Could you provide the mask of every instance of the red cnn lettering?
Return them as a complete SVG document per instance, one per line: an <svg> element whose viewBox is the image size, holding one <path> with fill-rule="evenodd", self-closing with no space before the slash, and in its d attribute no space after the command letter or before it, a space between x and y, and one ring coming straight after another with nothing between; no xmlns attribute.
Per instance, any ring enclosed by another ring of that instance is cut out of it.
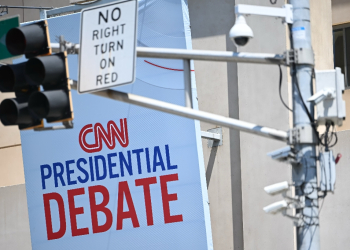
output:
<svg viewBox="0 0 350 250"><path fill-rule="evenodd" d="M75 207L75 204L74 197L80 195L85 194L85 192L84 188L79 188L77 189L68 190L67 192L68 196L69 209L71 225L72 237L77 236L89 234L89 229L87 228L82 228L78 229L77 224L76 216L84 213L84 208L82 207Z"/></svg>
<svg viewBox="0 0 350 250"><path fill-rule="evenodd" d="M63 237L66 231L66 222L64 204L63 200L60 194L56 193L48 193L43 195L44 207L46 223L47 235L48 240L52 240L57 239ZM58 231L57 232L53 232L52 224L51 211L50 204L50 200L54 200L57 202L58 206L59 217L60 223L60 227Z"/></svg>
<svg viewBox="0 0 350 250"><path fill-rule="evenodd" d="M156 184L157 182L157 181L156 177L151 177L147 178L139 179L135 180L135 185L138 186L143 186L144 192L145 204L147 221L147 225L149 226L154 225L153 218L152 205L151 201L150 186L152 184Z"/></svg>
<svg viewBox="0 0 350 250"><path fill-rule="evenodd" d="M178 179L178 174L170 174L172 175L168 175L160 176L160 181L162 197L163 206L164 218L164 222L166 223L170 223L179 222L183 221L183 217L180 213L180 215L170 215L170 201L176 201L177 199L177 195L176 193L170 194L168 193L167 182L173 181L177 181Z"/></svg>
<svg viewBox="0 0 350 250"><path fill-rule="evenodd" d="M131 219L134 228L139 227L139 223L134 205L131 195L129 187L127 181L121 181L123 182L119 182L118 193L118 197L117 218L117 230L121 230L123 226L123 220L129 218ZM125 195L126 202L129 209L129 211L123 211L124 203L124 197Z"/></svg>
<svg viewBox="0 0 350 250"><path fill-rule="evenodd" d="M127 147L129 143L127 124L127 119L120 119L120 130L117 126L114 121L109 121L107 125L107 132L100 123L96 123L94 127L90 124L84 126L80 132L79 137L79 143L81 147L85 152L89 153L93 153L98 152L102 150L102 140L110 150L114 149L116 145L115 138L116 138L122 147ZM94 132L95 142L94 144L87 144L86 139L87 134L91 133Z"/></svg>
<svg viewBox="0 0 350 250"><path fill-rule="evenodd" d="M109 193L106 187L99 185L95 186L92 186L88 188L89 190L90 206L92 223L92 227L93 233L99 233L104 232L110 229L112 225L113 220L111 211L107 208L106 207L106 206L109 202L110 196L109 198ZM102 225L98 225L98 217L97 212L101 212L105 214L106 218L106 222ZM103 197L103 199L101 203L97 205L96 202L96 196L95 198L96 193L101 193Z"/></svg>

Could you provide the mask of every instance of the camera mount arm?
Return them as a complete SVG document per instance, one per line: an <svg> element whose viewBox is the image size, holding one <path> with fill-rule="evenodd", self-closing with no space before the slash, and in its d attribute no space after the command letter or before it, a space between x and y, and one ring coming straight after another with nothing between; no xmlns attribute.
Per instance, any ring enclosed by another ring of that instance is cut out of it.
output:
<svg viewBox="0 0 350 250"><path fill-rule="evenodd" d="M238 15L259 15L275 17L282 18L283 22L291 24L293 23L293 6L290 4L284 4L282 8L272 7L266 7L251 5L239 4L235 6L235 13Z"/></svg>

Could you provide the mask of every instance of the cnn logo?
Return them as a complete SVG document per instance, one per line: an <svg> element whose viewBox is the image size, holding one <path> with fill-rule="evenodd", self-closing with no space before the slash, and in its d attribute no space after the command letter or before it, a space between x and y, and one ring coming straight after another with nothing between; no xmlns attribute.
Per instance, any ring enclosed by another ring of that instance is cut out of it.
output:
<svg viewBox="0 0 350 250"><path fill-rule="evenodd" d="M89 153L93 153L98 152L102 150L102 143L103 141L110 150L114 149L116 145L116 139L122 147L126 147L129 145L129 141L127 125L127 119L120 119L120 125L119 129L114 121L109 121L107 125L107 132L104 128L100 123L96 123L95 125L89 124L83 127L80 132L79 137L79 143L81 147L85 152ZM94 144L90 144L86 142L86 136L90 133L94 133L95 142Z"/></svg>

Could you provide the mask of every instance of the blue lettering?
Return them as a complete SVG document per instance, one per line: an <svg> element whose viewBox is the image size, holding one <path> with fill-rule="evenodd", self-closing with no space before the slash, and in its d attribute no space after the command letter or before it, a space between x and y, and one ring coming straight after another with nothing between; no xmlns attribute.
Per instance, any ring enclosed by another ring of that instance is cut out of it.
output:
<svg viewBox="0 0 350 250"><path fill-rule="evenodd" d="M156 146L155 148L154 146L154 150L153 165L153 172L157 172L156 171L157 166L161 166L163 172L164 171L166 170L164 164L161 154L159 147L160 146ZM157 162L157 157L160 160L158 161Z"/></svg>
<svg viewBox="0 0 350 250"><path fill-rule="evenodd" d="M120 166L121 174L122 178L124 175L124 170L123 166L125 165L126 168L130 176L132 176L133 175L131 159L131 155L130 151L127 151L128 157L128 163L126 160L122 152L119 153Z"/></svg>
<svg viewBox="0 0 350 250"><path fill-rule="evenodd" d="M92 157L89 157L90 172L91 180L93 183L94 179L94 175L93 166L93 162Z"/></svg>
<svg viewBox="0 0 350 250"><path fill-rule="evenodd" d="M57 163L53 163L54 177L55 187L58 187L58 178L60 179L62 186L65 186L65 183L62 176L64 172L64 167L62 163L58 162ZM57 168L55 167L59 167L60 168L60 172L57 172Z"/></svg>
<svg viewBox="0 0 350 250"><path fill-rule="evenodd" d="M145 148L146 158L147 168L147 172L150 173L151 173L151 166L150 162L149 149L147 148Z"/></svg>
<svg viewBox="0 0 350 250"><path fill-rule="evenodd" d="M142 174L141 164L140 153L141 153L145 150L141 149L135 149L137 150L133 150L132 152L134 155L135 153L137 157L138 173L138 174Z"/></svg>
<svg viewBox="0 0 350 250"><path fill-rule="evenodd" d="M95 159L96 178L96 180L102 180L106 178L107 174L106 163L105 159L102 155L98 155L94 157ZM97 160L101 160L102 162L102 170L103 172L101 176L100 174L100 170L98 162L100 162Z"/></svg>
<svg viewBox="0 0 350 250"><path fill-rule="evenodd" d="M42 185L42 189L46 189L45 183L45 179L49 179L52 175L52 173L51 166L47 164L43 165L40 166L41 173ZM47 175L45 175L45 170L43 169L47 169L48 171Z"/></svg>
<svg viewBox="0 0 350 250"><path fill-rule="evenodd" d="M71 181L71 174L75 173L73 172L75 171L71 169L70 170L69 165L75 163L75 161L73 160L68 160L70 161L66 161L67 182L68 185L73 185L77 184L77 181L75 180Z"/></svg>
<svg viewBox="0 0 350 250"><path fill-rule="evenodd" d="M77 166L78 170L80 170L85 176L85 177L83 180L79 175L77 178L80 183L86 183L88 181L89 177L88 173L82 166L81 168L81 163L87 164L87 161L83 158L79 158L77 162Z"/></svg>
<svg viewBox="0 0 350 250"><path fill-rule="evenodd" d="M171 165L170 160L170 158L169 145L165 145L166 151L167 165L167 169L170 170L176 169L179 167L176 165Z"/></svg>
<svg viewBox="0 0 350 250"><path fill-rule="evenodd" d="M112 163L112 159L110 158L115 157L117 157L117 153L111 153L107 155L108 159L108 164L109 174L110 178L118 178L119 176L119 174L113 174L113 170L112 168L118 165L116 163Z"/></svg>

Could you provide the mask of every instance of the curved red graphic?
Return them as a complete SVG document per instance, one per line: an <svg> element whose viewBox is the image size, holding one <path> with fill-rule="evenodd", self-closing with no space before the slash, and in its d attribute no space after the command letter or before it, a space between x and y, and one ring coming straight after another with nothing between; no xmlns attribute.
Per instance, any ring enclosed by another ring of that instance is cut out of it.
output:
<svg viewBox="0 0 350 250"><path fill-rule="evenodd" d="M115 138L116 138L122 147L127 147L129 143L127 124L127 119L120 119L120 130L117 126L114 121L109 121L107 125L107 132L100 123L96 123L95 125L89 124L83 127L80 132L79 137L79 143L81 147L85 152L89 153L93 153L98 152L102 150L102 140L109 149L114 149L116 145ZM95 142L94 144L87 144L86 139L87 134L91 133L94 132Z"/></svg>
<svg viewBox="0 0 350 250"><path fill-rule="evenodd" d="M168 70L177 71L185 71L182 69L176 69L164 67L150 62L146 60L144 60L145 62L153 66ZM190 70L193 71L195 70Z"/></svg>

